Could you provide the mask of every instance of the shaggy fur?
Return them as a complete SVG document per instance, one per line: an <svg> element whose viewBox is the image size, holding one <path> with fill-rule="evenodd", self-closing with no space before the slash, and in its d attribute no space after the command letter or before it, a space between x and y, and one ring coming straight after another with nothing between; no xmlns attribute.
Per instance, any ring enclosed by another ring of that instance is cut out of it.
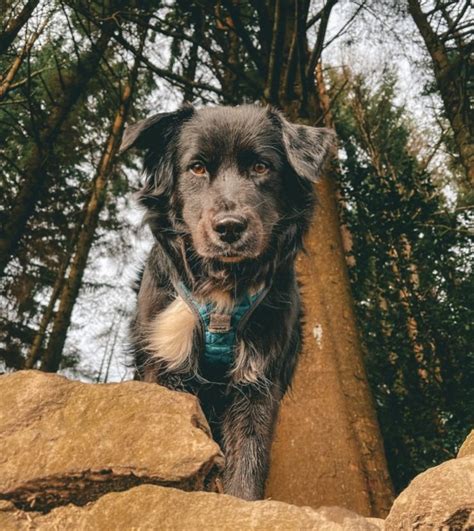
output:
<svg viewBox="0 0 474 531"><path fill-rule="evenodd" d="M217 107L198 110L188 107L154 116L127 128L121 151L134 147L144 150L145 185L138 198L147 211L145 219L155 239L142 276L136 313L132 326L132 344L140 377L146 381L157 382L170 388L198 395L216 440L222 445L226 459L224 491L246 499L258 499L263 496L272 435L279 404L292 379L301 343L301 303L294 270L294 262L310 223L315 203L313 185L333 143L333 134L327 130L291 124L277 110L248 105L240 107ZM212 302L221 309L229 308L242 294L268 290L238 334L232 366L224 368L206 366L202 359L203 339L198 317L180 296L177 287L183 282L197 300Z"/></svg>

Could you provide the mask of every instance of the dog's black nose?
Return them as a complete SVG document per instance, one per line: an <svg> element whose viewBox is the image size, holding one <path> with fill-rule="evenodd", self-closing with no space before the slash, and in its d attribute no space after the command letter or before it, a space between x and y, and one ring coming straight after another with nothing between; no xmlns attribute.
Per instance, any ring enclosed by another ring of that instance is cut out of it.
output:
<svg viewBox="0 0 474 531"><path fill-rule="evenodd" d="M226 214L226 215L217 217L214 219L213 226L214 231L218 234L221 240L227 243L233 243L240 239L241 236L247 227L247 220L240 216Z"/></svg>

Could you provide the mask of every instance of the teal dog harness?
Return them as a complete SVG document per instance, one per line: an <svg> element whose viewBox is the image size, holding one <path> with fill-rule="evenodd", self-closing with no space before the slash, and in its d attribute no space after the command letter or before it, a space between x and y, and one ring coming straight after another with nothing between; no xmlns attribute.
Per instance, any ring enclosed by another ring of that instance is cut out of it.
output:
<svg viewBox="0 0 474 531"><path fill-rule="evenodd" d="M215 303L202 303L196 300L188 288L181 282L177 287L178 292L194 313L199 316L203 341L203 346L201 356L204 368L228 370L234 361L235 347L241 331L247 322L250 316L266 295L270 289L267 287L252 295L246 294L237 301L228 313L217 309Z"/></svg>

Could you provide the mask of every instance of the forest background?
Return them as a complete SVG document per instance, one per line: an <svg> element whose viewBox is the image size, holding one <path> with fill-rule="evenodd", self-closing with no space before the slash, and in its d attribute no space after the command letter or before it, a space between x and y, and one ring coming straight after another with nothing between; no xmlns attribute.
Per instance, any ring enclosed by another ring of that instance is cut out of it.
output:
<svg viewBox="0 0 474 531"><path fill-rule="evenodd" d="M117 157L124 126L154 113L174 109L184 102L205 105L256 102L278 106L294 121L336 128L339 140L337 159L320 185L322 212L310 235L302 276L316 279L328 303L319 308L310 289L305 296L314 327L307 333L317 339L325 323L344 321L351 345L342 347L336 329L323 351L360 371L351 380L341 368L328 393L337 385L345 395L361 397L344 406L362 449L365 440L381 438L377 428L369 434L358 420L377 416L391 480L384 476L388 498L393 485L398 492L418 473L453 456L473 422L474 403L473 308L473 207L474 158L472 111L473 16L469 0L310 0L130 1L122 0L3 0L0 4L0 273L1 281L0 370L7 372L30 367L96 383L132 379L134 369L126 364L126 334L135 298L133 281L151 242L132 194L140 187L140 162L133 154ZM328 272L332 253L344 258L336 272ZM306 348L307 359L320 354L311 342ZM362 450L361 463L371 464Z"/></svg>

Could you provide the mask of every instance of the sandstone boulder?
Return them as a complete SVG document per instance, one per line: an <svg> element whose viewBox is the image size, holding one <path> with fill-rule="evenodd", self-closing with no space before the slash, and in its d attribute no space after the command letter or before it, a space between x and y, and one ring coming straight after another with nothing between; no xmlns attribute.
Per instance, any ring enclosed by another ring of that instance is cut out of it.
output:
<svg viewBox="0 0 474 531"><path fill-rule="evenodd" d="M172 486L186 490L214 490L217 476L223 464L223 457L217 444L212 441L208 425L197 400L188 394L173 392L160 386L137 382L114 384L87 384L70 381L62 377L34 371L24 371L0 377L0 500L10 500L20 507L44 511L56 506L71 502L83 504L110 491L120 491L144 483Z"/></svg>
<svg viewBox="0 0 474 531"><path fill-rule="evenodd" d="M471 430L470 434L469 434L459 450L457 458L461 458L469 456L474 456L474 430Z"/></svg>
<svg viewBox="0 0 474 531"><path fill-rule="evenodd" d="M231 496L202 492L185 492L171 488L148 485L144 485L119 493L110 493L83 507L69 506L57 508L45 515L18 511L13 505L0 507L0 528L7 530L29 530L72 529L76 531L118 529L200 530L238 531L249 530L285 530L360 531L379 531L379 527L369 522L364 518L346 509L331 507L314 510L308 507L295 507L282 502L270 501L248 502Z"/></svg>
<svg viewBox="0 0 474 531"><path fill-rule="evenodd" d="M385 523L385 529L388 531L417 529L422 530L463 530L474 529L474 456L450 460L417 476L403 492L397 497Z"/></svg>

